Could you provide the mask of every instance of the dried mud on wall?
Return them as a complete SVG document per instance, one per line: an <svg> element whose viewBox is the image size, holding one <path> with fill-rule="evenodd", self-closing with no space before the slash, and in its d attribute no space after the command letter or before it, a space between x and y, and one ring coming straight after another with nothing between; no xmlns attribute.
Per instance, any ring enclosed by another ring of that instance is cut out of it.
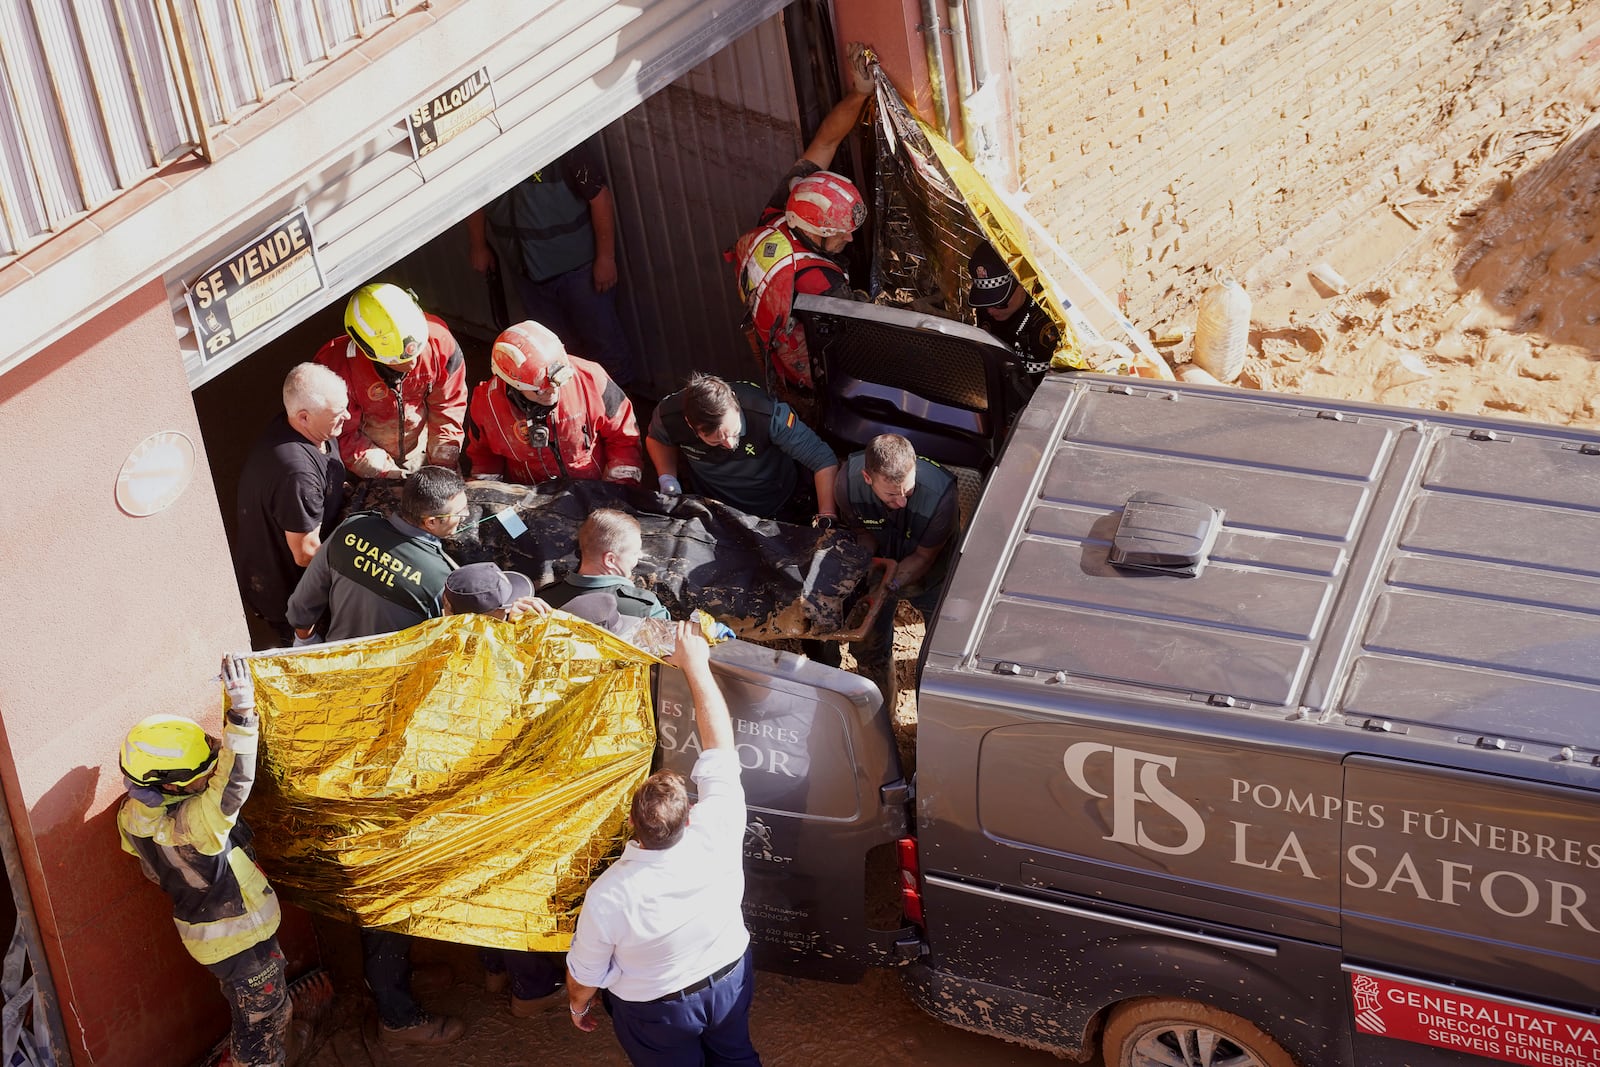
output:
<svg viewBox="0 0 1600 1067"><path fill-rule="evenodd" d="M1005 6L1020 108L1021 165L1032 209L1135 321L1159 335L1193 327L1195 302L1214 268L1243 281L1254 301L1252 351L1242 385L1421 406L1506 413L1560 422L1597 422L1592 403L1600 263L1592 205L1600 188L1600 150L1590 125L1600 90L1600 3L1432 3L1393 5L1369 2L1081 3L1012 0ZM1337 293L1311 282L1309 268L1325 262L1349 283ZM1178 361L1188 356L1181 343L1168 351Z"/></svg>

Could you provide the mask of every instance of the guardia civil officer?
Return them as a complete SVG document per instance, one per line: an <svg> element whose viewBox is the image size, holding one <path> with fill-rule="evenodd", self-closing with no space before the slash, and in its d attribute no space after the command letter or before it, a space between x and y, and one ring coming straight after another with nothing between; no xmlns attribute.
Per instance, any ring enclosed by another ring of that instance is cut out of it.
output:
<svg viewBox="0 0 1600 1067"><path fill-rule="evenodd" d="M455 565L443 549L442 539L452 536L468 513L465 484L456 471L432 466L419 469L403 486L398 515L388 516L376 511L357 512L335 529L311 563L288 602L288 620L296 632L296 644L309 643L325 611L330 619L321 639L333 641L394 632L441 615L444 584Z"/></svg>
<svg viewBox="0 0 1600 1067"><path fill-rule="evenodd" d="M621 510L603 508L592 511L580 525L577 534L580 561L578 569L562 580L540 590L541 597L553 607L562 607L575 598L597 592L608 593L615 598L617 610L621 615L639 618L669 619L669 614L654 593L635 584L631 575L643 556L642 533L637 519Z"/></svg>
<svg viewBox="0 0 1600 1067"><path fill-rule="evenodd" d="M638 361L626 337L616 309L618 270L615 202L595 142L582 143L467 217L470 263L481 274L494 265L497 255L488 238L491 230L510 261L516 288L526 314L552 328L566 347L603 366L612 381L625 388L638 376Z"/></svg>
<svg viewBox="0 0 1600 1067"><path fill-rule="evenodd" d="M863 641L853 648L860 673L877 683L891 711L895 705L896 689L892 659L895 609L902 598L914 606L927 619L937 606L960 529L957 486L954 477L937 464L917 456L909 440L895 433L873 437L865 450L851 455L837 484L836 499L841 523L876 557L897 562L887 586L888 595Z"/></svg>
<svg viewBox="0 0 1600 1067"><path fill-rule="evenodd" d="M323 638L332 641L391 633L443 615L446 583L455 566L440 542L454 533L469 512L465 484L456 470L426 465L405 480L398 515L390 516L374 511L355 513L338 526L315 556L289 602L288 619L296 630L295 645L317 642L316 627L325 612L329 618ZM390 1046L450 1044L465 1034L465 1024L458 1018L424 1011L411 991L410 936L389 930L360 929L364 973L380 1017L380 1041Z"/></svg>
<svg viewBox="0 0 1600 1067"><path fill-rule="evenodd" d="M660 401L647 431L646 448L656 468L661 492L672 494L683 491L678 475L686 469L699 492L752 515L792 522L809 522L815 517L830 526L835 516L834 485L839 466L835 453L785 404L750 382L728 382L712 375L693 374L685 388ZM806 484L800 481L801 468L810 476Z"/></svg>

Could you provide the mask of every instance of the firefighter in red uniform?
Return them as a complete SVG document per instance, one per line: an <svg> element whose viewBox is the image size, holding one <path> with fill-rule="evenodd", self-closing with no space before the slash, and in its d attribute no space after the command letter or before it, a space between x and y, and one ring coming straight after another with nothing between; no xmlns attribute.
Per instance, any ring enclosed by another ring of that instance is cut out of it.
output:
<svg viewBox="0 0 1600 1067"><path fill-rule="evenodd" d="M346 336L329 341L317 352L316 361L338 373L348 387L350 418L338 442L341 457L351 474L364 478L401 478L427 464L456 469L462 447L467 400L464 355L442 319L425 314L406 291L388 283L363 285L348 301L345 314Z"/></svg>
<svg viewBox="0 0 1600 1067"><path fill-rule="evenodd" d="M593 479L636 485L642 480L643 451L631 401L597 363L568 354L556 334L539 323L527 320L502 332L490 353L493 377L475 388L469 411L467 455L474 478L494 477L530 485L558 478Z"/></svg>
<svg viewBox="0 0 1600 1067"><path fill-rule="evenodd" d="M814 383L802 325L790 315L796 293L854 298L844 266L835 256L842 252L867 215L860 192L848 178L827 169L839 145L854 127L872 85L862 69L856 72L856 89L844 97L825 117L803 155L786 174L762 214L761 225L741 236L731 255L738 268L738 286L749 313L748 323L757 345L775 371L781 384L810 389Z"/></svg>

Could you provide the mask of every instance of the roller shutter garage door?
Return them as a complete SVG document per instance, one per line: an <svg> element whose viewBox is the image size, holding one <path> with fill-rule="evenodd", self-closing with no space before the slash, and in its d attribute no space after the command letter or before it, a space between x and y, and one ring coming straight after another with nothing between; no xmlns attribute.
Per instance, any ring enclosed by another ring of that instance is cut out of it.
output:
<svg viewBox="0 0 1600 1067"><path fill-rule="evenodd" d="M510 6L505 36L485 48L482 60L440 75L412 100L395 101L395 121L353 145L345 157L318 166L294 194L260 206L245 225L232 225L165 275L191 387L202 384L448 228L528 172L599 131L785 7L780 0L557 0L524 9ZM201 271L294 210L303 207L314 231L318 258L325 281L322 291L208 360L197 343L186 301L186 287ZM407 123L410 108L485 67L493 83L495 114L419 160L413 155ZM446 32L442 27L422 30L422 34Z"/></svg>

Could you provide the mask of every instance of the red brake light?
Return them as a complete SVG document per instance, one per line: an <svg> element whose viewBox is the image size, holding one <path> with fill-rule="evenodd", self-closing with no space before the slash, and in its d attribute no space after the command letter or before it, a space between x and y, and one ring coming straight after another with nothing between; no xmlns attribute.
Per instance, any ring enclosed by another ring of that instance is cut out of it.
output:
<svg viewBox="0 0 1600 1067"><path fill-rule="evenodd" d="M902 908L905 915L911 922L921 925L924 921L924 911L921 890L921 874L916 839L912 837L898 839L897 846L900 871Z"/></svg>

